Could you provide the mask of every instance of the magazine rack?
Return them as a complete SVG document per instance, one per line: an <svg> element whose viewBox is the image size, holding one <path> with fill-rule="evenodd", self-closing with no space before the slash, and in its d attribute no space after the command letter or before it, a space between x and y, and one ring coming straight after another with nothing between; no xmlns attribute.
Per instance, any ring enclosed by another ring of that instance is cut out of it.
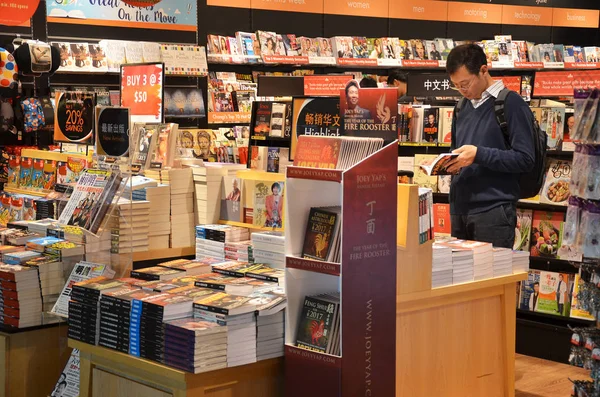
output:
<svg viewBox="0 0 600 397"><path fill-rule="evenodd" d="M287 397L305 396L308 390L318 390L319 397L342 396L347 397L371 395L376 396L393 396L395 388L396 258L397 166L397 141L368 157L346 171L296 167L288 166L286 184L286 286L288 305L286 312L285 383ZM298 324L306 295L340 292L340 336L341 356L336 356L295 347ZM311 207L341 205L341 263L325 262L301 258L306 226ZM308 379L311 386L307 388Z"/></svg>
<svg viewBox="0 0 600 397"><path fill-rule="evenodd" d="M419 185L398 184L398 195L397 252L398 263L397 266L397 282L398 294L403 294L431 290L432 286L432 249L433 241L431 240L421 244L419 241Z"/></svg>

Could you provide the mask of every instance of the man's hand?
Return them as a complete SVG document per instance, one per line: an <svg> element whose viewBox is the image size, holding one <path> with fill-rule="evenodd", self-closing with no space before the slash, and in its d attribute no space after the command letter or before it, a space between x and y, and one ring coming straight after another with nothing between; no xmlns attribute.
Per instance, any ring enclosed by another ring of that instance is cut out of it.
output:
<svg viewBox="0 0 600 397"><path fill-rule="evenodd" d="M447 171L452 174L458 173L460 170L462 168L470 166L474 162L477 152L477 147L472 145L465 145L453 151L453 153L460 154L457 158L449 162L447 167Z"/></svg>

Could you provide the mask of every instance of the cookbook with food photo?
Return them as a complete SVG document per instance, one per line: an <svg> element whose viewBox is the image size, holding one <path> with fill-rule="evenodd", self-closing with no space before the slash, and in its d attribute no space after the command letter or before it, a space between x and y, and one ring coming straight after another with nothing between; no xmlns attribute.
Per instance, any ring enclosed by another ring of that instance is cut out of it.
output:
<svg viewBox="0 0 600 397"><path fill-rule="evenodd" d="M531 232L531 241L530 256L539 256L549 258L556 258L558 250L561 245L562 237L562 231L564 220L564 213L560 212L534 211Z"/></svg>
<svg viewBox="0 0 600 397"><path fill-rule="evenodd" d="M563 160L552 160L549 167L542 190L540 202L546 204L563 205L567 205L570 194L570 185L572 162Z"/></svg>

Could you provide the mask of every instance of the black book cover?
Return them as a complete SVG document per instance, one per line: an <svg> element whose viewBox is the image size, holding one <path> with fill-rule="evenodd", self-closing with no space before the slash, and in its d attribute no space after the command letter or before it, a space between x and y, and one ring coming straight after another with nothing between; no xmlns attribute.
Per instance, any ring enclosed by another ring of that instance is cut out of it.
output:
<svg viewBox="0 0 600 397"><path fill-rule="evenodd" d="M431 108L429 109L425 109L424 113L423 130L423 141L430 143L437 143L438 139L439 129L439 108Z"/></svg>

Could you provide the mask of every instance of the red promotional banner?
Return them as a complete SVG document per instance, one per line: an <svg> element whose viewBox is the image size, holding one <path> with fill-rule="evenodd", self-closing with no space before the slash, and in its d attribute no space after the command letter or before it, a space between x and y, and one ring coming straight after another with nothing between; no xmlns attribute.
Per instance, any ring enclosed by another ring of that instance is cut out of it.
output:
<svg viewBox="0 0 600 397"><path fill-rule="evenodd" d="M503 81L505 87L520 94L521 90L521 76L497 76L492 78L496 81L499 80Z"/></svg>
<svg viewBox="0 0 600 397"><path fill-rule="evenodd" d="M22 25L29 22L29 21L37 9L39 4L39 0L0 0L0 25L17 26Z"/></svg>
<svg viewBox="0 0 600 397"><path fill-rule="evenodd" d="M543 72L536 72L533 96L537 97L542 96L572 96L575 88L600 87L600 70L591 70L589 71L565 71Z"/></svg>
<svg viewBox="0 0 600 397"><path fill-rule="evenodd" d="M338 75L334 76L324 75L312 75L308 76L304 76L304 95L309 96L340 96L340 90L344 89L346 85L353 77L352 75Z"/></svg>
<svg viewBox="0 0 600 397"><path fill-rule="evenodd" d="M130 108L131 120L134 122L138 121L143 122L162 122L163 118L163 98L164 64L138 64L136 65L123 65L121 69L121 106Z"/></svg>
<svg viewBox="0 0 600 397"><path fill-rule="evenodd" d="M397 119L398 113L397 98L398 92L396 88L359 88L359 83L353 80L347 84L345 89L340 90L340 115L344 121L344 130L343 135L349 136L366 137L376 137L383 138L386 143L394 141L397 137Z"/></svg>

